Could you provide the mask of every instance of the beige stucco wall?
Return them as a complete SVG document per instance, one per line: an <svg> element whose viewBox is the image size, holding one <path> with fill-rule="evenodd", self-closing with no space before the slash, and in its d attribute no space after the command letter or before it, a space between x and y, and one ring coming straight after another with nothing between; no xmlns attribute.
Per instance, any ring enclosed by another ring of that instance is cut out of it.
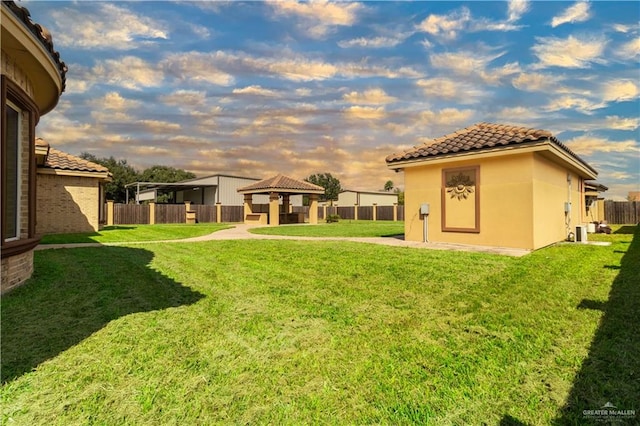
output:
<svg viewBox="0 0 640 426"><path fill-rule="evenodd" d="M530 249L536 249L566 238L564 204L568 195L566 170L533 152L461 161L453 161L405 168L405 236L408 240L423 241L423 224L419 211L421 203L429 203L428 231L429 241ZM480 229L478 233L460 232L447 232L442 230L441 190L443 169L479 166L479 197ZM573 206L571 220L573 229L580 221L581 201L579 178L573 173L573 190L570 195Z"/></svg>
<svg viewBox="0 0 640 426"><path fill-rule="evenodd" d="M579 176L575 173L569 172L563 167L538 154L534 154L533 194L534 198L534 226L533 230L534 248L540 248L566 238L569 232L575 232L575 227L583 224L584 204L584 197L581 191L583 185ZM571 215L565 215L565 205L567 201L571 202ZM568 183L568 175L572 180Z"/></svg>
<svg viewBox="0 0 640 426"><path fill-rule="evenodd" d="M37 214L36 233L43 234L85 232L99 231L99 179L91 177L69 176L39 173L37 177Z"/></svg>

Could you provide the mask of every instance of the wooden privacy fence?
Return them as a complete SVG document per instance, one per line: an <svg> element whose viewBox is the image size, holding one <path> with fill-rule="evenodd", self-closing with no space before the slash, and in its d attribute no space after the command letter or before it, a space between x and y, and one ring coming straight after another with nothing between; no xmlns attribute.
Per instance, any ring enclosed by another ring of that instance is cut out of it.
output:
<svg viewBox="0 0 640 426"><path fill-rule="evenodd" d="M640 202L636 201L618 201L604 200L604 211L605 219L610 224L636 224L640 222Z"/></svg>
<svg viewBox="0 0 640 426"><path fill-rule="evenodd" d="M244 206L235 206L184 204L159 204L155 203L143 204L116 204L110 201L105 204L107 225L142 224L164 224L187 223L187 212L195 212L196 221L203 223L235 223L244 221ZM404 206L397 205L393 206L318 206L318 219L323 220L328 216L337 214L343 220L379 220L383 221L404 220ZM269 204L254 204L252 209L254 213L269 213ZM292 212L297 213L304 213L306 220L309 216L309 206L292 206Z"/></svg>

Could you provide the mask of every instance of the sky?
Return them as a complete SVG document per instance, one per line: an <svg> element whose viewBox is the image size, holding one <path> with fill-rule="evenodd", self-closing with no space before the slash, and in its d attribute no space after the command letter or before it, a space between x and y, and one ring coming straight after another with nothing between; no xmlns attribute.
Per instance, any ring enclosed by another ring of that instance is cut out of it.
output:
<svg viewBox="0 0 640 426"><path fill-rule="evenodd" d="M609 199L625 199L629 191L640 191L640 2L533 2L520 0L487 2L299 2L279 1L231 2L137 2L21 1L30 10L33 20L50 29L56 49L68 66L67 86L56 109L42 117L36 132L55 148L76 155L87 152L97 156L124 159L139 170L158 164L190 170L199 176L222 174L266 178L281 173L300 179L315 173L332 173L346 189L381 190L388 179L402 189L404 176L386 168L385 157L482 121L547 129L599 172L598 182L610 187L604 196Z"/></svg>

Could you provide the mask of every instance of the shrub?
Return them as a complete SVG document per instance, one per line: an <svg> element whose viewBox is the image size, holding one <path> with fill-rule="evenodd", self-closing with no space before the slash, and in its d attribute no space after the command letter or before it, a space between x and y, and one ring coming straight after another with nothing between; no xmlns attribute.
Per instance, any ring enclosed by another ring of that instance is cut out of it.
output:
<svg viewBox="0 0 640 426"><path fill-rule="evenodd" d="M339 215L335 214L336 215L328 215L326 219L327 224L328 223L332 223L337 222L341 219Z"/></svg>

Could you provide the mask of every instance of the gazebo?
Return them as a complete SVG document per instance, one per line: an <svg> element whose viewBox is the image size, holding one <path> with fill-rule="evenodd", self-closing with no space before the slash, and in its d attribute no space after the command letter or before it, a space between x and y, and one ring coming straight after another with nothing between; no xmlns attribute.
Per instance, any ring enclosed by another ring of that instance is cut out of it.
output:
<svg viewBox="0 0 640 426"><path fill-rule="evenodd" d="M303 221L298 214L290 212L290 195L309 195L309 224L318 224L318 196L325 193L325 189L323 187L304 181L299 180L280 174L273 177L259 181L237 189L238 193L244 194L244 222L248 223L267 224L271 226L277 226L281 223L302 223ZM269 213L253 213L253 194L269 194ZM282 195L282 204L278 203Z"/></svg>

